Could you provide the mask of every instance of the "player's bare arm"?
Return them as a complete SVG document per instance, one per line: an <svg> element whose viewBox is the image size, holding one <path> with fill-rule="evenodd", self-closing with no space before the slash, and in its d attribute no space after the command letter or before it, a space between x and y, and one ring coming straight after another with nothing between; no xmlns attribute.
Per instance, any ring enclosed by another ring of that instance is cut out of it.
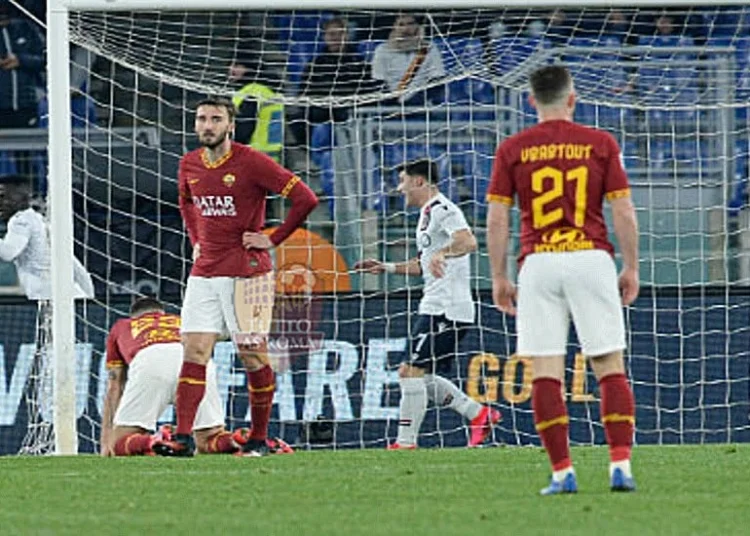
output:
<svg viewBox="0 0 750 536"><path fill-rule="evenodd" d="M499 310L508 314L514 315L516 311L514 303L516 295L515 286L507 279L507 260L509 241L510 206L504 203L490 203L487 219L487 246L489 255L493 285L493 302Z"/></svg>
<svg viewBox="0 0 750 536"><path fill-rule="evenodd" d="M634 206L630 196L611 199L614 231L617 238L623 261L623 267L619 279L619 284L623 305L631 305L637 297L639 289L638 244L638 225Z"/></svg>
<svg viewBox="0 0 750 536"><path fill-rule="evenodd" d="M125 366L109 369L108 376L107 390L105 396L101 426L100 449L101 456L109 456L113 455L113 446L112 436L114 416L120 403L127 379L127 370Z"/></svg>
<svg viewBox="0 0 750 536"><path fill-rule="evenodd" d="M436 252L430 260L429 269L433 276L440 278L445 275L445 260L451 258L458 258L472 253L477 250L477 242L473 233L468 229L462 229L453 233L450 244L444 248Z"/></svg>
<svg viewBox="0 0 750 536"><path fill-rule="evenodd" d="M416 257L404 262L394 263L383 262L375 259L367 259L357 262L354 266L355 270L366 272L373 274L379 274L385 272L406 275L421 275L421 268L419 258Z"/></svg>

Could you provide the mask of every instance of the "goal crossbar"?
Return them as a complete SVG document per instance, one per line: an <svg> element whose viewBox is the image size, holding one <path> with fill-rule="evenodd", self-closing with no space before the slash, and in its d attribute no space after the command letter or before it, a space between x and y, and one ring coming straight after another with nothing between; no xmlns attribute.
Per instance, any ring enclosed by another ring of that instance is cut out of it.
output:
<svg viewBox="0 0 750 536"><path fill-rule="evenodd" d="M104 11L171 10L217 9L217 2L210 0L184 0L178 3L171 0L59 0L59 7L65 9ZM513 7L535 8L567 6L560 1L548 0L505 0L501 2L490 0L472 0L469 4L473 8L499 9ZM273 2L273 9L342 9L342 3L337 0L277 0ZM619 7L654 6L655 0L578 0L576 7ZM403 9L405 4L396 0L349 0L346 4L346 9ZM418 0L409 3L409 9L422 8L440 9L445 8L468 8L467 3L459 0ZM246 9L269 9L269 3L261 0L225 0L221 5L221 10ZM705 4L705 0L660 0L659 7L675 7ZM747 0L722 0L721 5L745 5Z"/></svg>

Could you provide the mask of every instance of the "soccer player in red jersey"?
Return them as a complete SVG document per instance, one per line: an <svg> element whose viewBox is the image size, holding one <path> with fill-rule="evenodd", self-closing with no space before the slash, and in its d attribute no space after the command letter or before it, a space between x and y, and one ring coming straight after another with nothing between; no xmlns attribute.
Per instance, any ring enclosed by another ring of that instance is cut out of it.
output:
<svg viewBox="0 0 750 536"><path fill-rule="evenodd" d="M174 400L182 361L183 352L180 333L180 316L165 313L162 304L154 298L140 298L132 304L129 318L120 319L113 325L107 340L106 365L109 371L107 391L105 396L100 443L102 456L110 456L168 454L171 448L168 443L153 435L158 419ZM240 447L231 433L224 429L224 414L218 390L215 372L212 367L207 374L206 395L201 402L195 421L195 437L199 451L206 453L230 453L238 451Z"/></svg>
<svg viewBox="0 0 750 536"><path fill-rule="evenodd" d="M180 162L178 182L180 210L193 248L193 266L188 280L181 314L184 357L176 398L177 428L172 444L175 455L190 456L195 452L191 434L196 412L204 393L206 368L218 336L229 333L234 337L239 355L247 371L252 427L250 438L242 449L249 457L267 454L267 431L275 388L275 376L268 359L266 339L270 329L274 302L275 283L269 251L283 241L303 223L318 201L313 192L295 175L258 151L231 140L235 113L231 100L203 99L196 108L195 130L202 147L184 155ZM291 207L285 221L269 236L263 233L266 199L270 192L291 200Z"/></svg>
<svg viewBox="0 0 750 536"><path fill-rule="evenodd" d="M517 314L517 353L533 359L532 405L536 427L553 467L552 483L541 494L569 493L578 490L568 446L568 417L562 389L567 341L571 316L580 342L599 383L601 398L600 413L610 451L610 482L612 491L634 491L630 460L634 428L634 398L624 370L625 329L622 305L630 305L638 296L638 232L635 212L617 141L606 132L573 123L575 93L571 76L564 66L544 66L530 76L531 103L537 108L539 123L505 140L497 149L489 190L488 241L495 305L506 314ZM521 216L518 295L506 274L510 208L516 197ZM615 232L624 264L618 278L602 210L604 198L610 202Z"/></svg>

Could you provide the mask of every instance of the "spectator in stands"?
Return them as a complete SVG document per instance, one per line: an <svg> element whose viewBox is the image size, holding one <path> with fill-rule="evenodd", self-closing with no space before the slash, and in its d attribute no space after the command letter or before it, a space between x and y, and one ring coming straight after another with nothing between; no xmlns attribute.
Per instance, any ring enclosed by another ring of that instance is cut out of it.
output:
<svg viewBox="0 0 750 536"><path fill-rule="evenodd" d="M406 104L420 104L424 98L424 93L416 89L444 76L445 72L440 51L435 44L426 39L421 21L414 15L401 13L396 18L388 40L375 49L372 64L372 74L374 79L383 81L389 90L398 94L400 101Z"/></svg>
<svg viewBox="0 0 750 536"><path fill-rule="evenodd" d="M325 22L323 26L325 49L306 66L302 76L301 95L311 97L345 97L367 92L376 91L381 88L382 82L373 79L370 66L358 51L356 45L348 41L349 30L347 22L344 18L335 17ZM349 113L349 106L309 106L306 119L311 123L319 123L329 121L339 122L347 120Z"/></svg>
<svg viewBox="0 0 750 536"><path fill-rule="evenodd" d="M656 19L655 24L656 34L661 37L666 37L672 35L674 31L674 21L672 17L667 13L663 13Z"/></svg>
<svg viewBox="0 0 750 536"><path fill-rule="evenodd" d="M330 159L324 162L313 154L313 160L323 168L321 186L328 199L329 210L333 219L337 222L336 246L350 267L359 257L361 209L360 205L362 186L358 184L357 162L358 138L355 125L348 121L350 114L350 105L331 105L322 106L311 105L306 108L303 134L305 142L310 142L310 136L306 129L318 125L331 142ZM370 66L361 55L354 44L349 42L349 29L347 21L336 16L323 24L325 49L306 66L302 77L301 94L308 97L333 98L349 97L361 93L376 91L382 87L383 83L372 78ZM326 123L333 123L327 131Z"/></svg>
<svg viewBox="0 0 750 536"><path fill-rule="evenodd" d="M565 11L561 9L555 9L546 15L544 23L546 23L543 31L543 35L554 47L565 46L573 36L573 32L576 30L575 25L575 21L569 19Z"/></svg>
<svg viewBox="0 0 750 536"><path fill-rule="evenodd" d="M280 162L284 148L284 105L280 101L281 75L272 68L272 63L264 63L261 51L264 40L269 39L270 29L265 28L262 16L251 12L238 12L236 22L236 41L238 45L235 58L229 67L229 80L238 88L233 98L237 112L236 119L235 140L246 144Z"/></svg>
<svg viewBox="0 0 750 536"><path fill-rule="evenodd" d="M35 127L37 123L37 87L41 84L44 67L44 43L40 33L29 20L22 18L12 18L9 3L4 0L0 2L0 128L26 128Z"/></svg>
<svg viewBox="0 0 750 536"><path fill-rule="evenodd" d="M232 99L237 111L236 125L234 137L236 141L247 144L259 151L269 156L277 162L281 162L284 145L283 141L284 119L284 105L281 101L281 96L270 86L254 80L245 80Z"/></svg>

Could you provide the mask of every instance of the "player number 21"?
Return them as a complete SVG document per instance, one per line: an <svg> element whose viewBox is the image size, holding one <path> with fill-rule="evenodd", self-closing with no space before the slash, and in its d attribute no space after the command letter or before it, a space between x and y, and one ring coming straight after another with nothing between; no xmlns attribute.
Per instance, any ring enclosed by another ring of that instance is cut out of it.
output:
<svg viewBox="0 0 750 536"><path fill-rule="evenodd" d="M537 195L532 201L532 207L533 227L537 229L543 228L562 219L564 215L562 207L546 211L546 206L553 201L564 196L564 181L575 181L576 185L575 194L575 204L574 223L576 227L583 227L584 223L587 204L587 192L588 168L584 165L564 172L554 167L546 166L532 173L532 191Z"/></svg>

